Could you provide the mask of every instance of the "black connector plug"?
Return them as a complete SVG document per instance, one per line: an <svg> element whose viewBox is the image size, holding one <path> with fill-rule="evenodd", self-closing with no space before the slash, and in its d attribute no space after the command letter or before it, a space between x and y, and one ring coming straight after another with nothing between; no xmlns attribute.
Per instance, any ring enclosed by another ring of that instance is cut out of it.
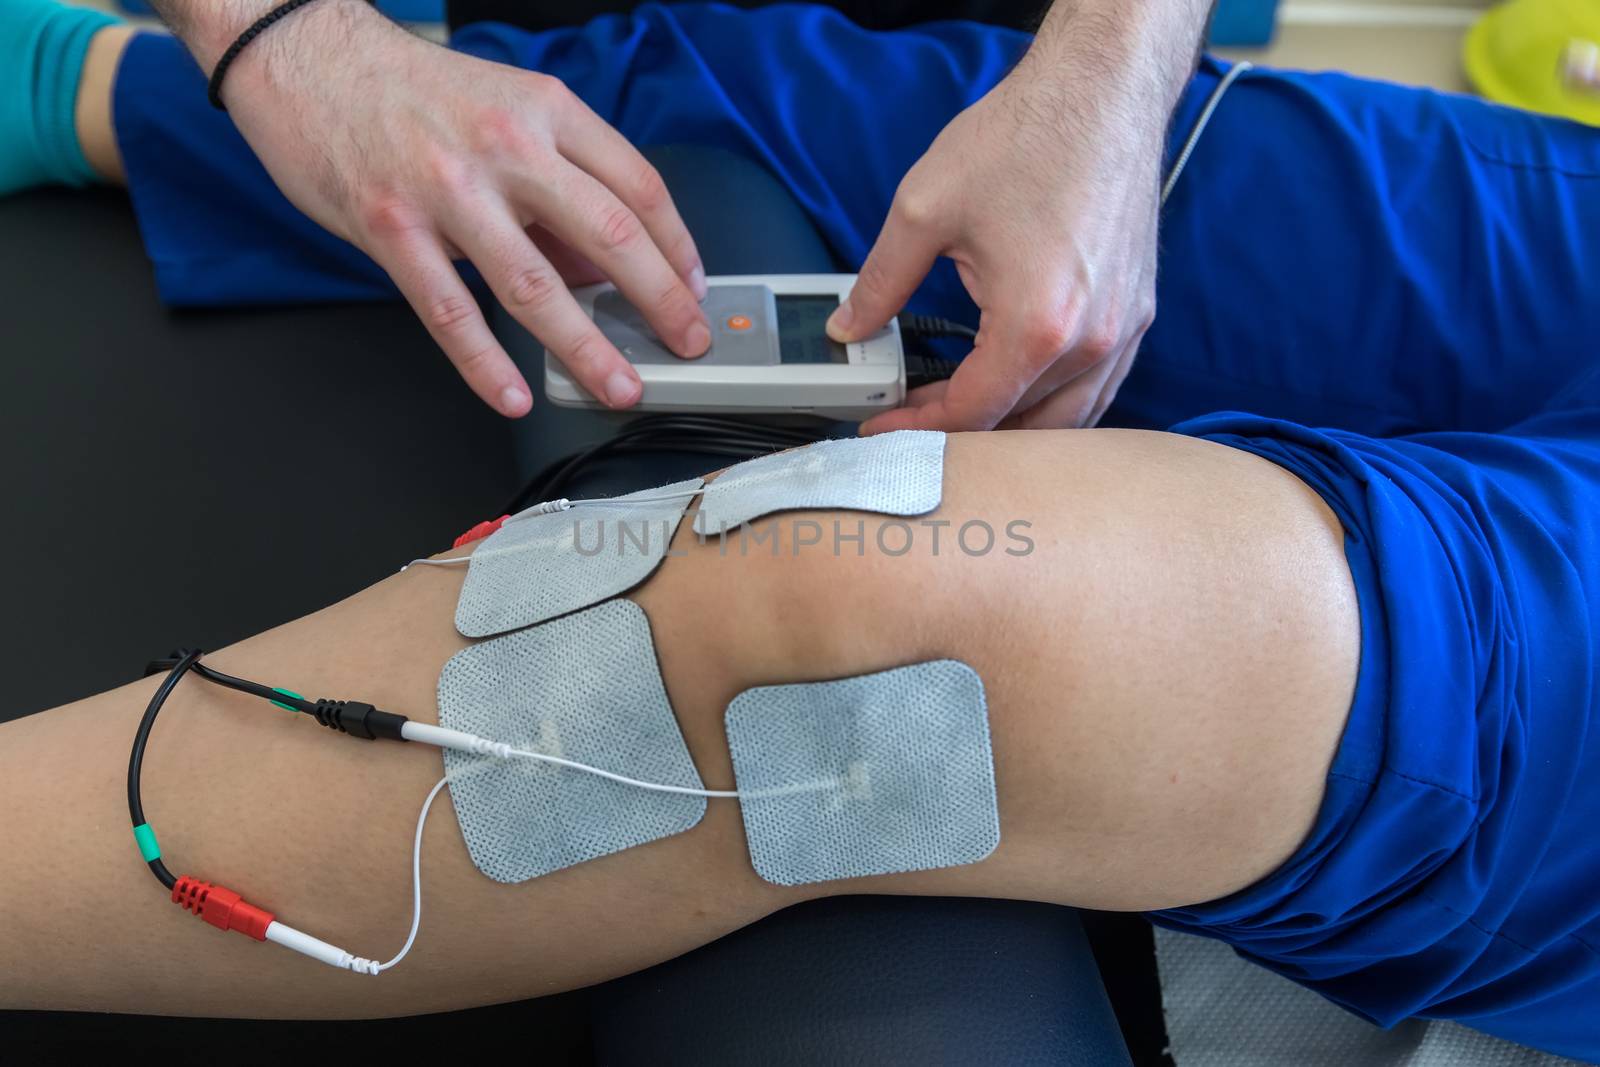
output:
<svg viewBox="0 0 1600 1067"><path fill-rule="evenodd" d="M901 313L898 317L900 326L903 333L923 338L958 337L974 341L978 333L975 329L949 319L928 315Z"/></svg>
<svg viewBox="0 0 1600 1067"><path fill-rule="evenodd" d="M935 382L947 380L952 376L959 363L907 352L904 357L908 387L913 388Z"/></svg>
<svg viewBox="0 0 1600 1067"><path fill-rule="evenodd" d="M405 716L383 711L363 701L316 700L310 714L322 725L361 739L378 739L405 740L400 731L408 720Z"/></svg>

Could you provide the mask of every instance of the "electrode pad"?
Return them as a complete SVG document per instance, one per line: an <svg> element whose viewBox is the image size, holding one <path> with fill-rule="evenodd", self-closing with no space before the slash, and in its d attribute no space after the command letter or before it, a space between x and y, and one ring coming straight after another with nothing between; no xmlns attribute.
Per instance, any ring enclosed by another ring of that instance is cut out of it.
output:
<svg viewBox="0 0 1600 1067"><path fill-rule="evenodd" d="M473 555L456 607L455 624L463 636L483 637L529 626L597 603L627 591L647 579L661 563L693 492L705 483L697 478L561 511L511 520L485 540Z"/></svg>
<svg viewBox="0 0 1600 1067"><path fill-rule="evenodd" d="M727 469L709 484L702 496L694 530L703 536L715 535L765 515L789 509L840 508L903 516L927 514L939 506L942 496L943 462L946 434L936 431L898 431L867 438L834 439L744 462Z"/></svg>
<svg viewBox="0 0 1600 1067"><path fill-rule="evenodd" d="M757 874L771 883L789 885L962 865L983 859L999 844L999 819L983 682L971 668L955 660L939 660L836 681L752 688L739 694L727 708L725 720L749 851Z"/></svg>
<svg viewBox="0 0 1600 1067"><path fill-rule="evenodd" d="M645 612L631 601L621 599L471 646L452 657L441 672L438 688L440 725L655 783L703 789L664 689ZM687 830L699 822L707 805L704 797L643 790L583 772L526 759L495 759L446 750L444 761L457 818L474 865L493 880L514 883Z"/></svg>

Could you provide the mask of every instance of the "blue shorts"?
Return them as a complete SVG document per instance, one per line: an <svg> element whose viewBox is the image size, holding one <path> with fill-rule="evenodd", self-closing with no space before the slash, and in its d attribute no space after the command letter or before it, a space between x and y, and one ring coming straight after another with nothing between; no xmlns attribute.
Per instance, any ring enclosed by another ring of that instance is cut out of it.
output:
<svg viewBox="0 0 1600 1067"><path fill-rule="evenodd" d="M1254 70L1229 91L1162 216L1158 315L1107 423L1172 429L1254 452L1289 469L1320 493L1344 524L1363 626L1359 685L1314 832L1283 868L1234 897L1154 915L1155 921L1225 939L1251 958L1384 1025L1412 1015L1448 1017L1548 1051L1600 1061L1600 718L1595 661L1600 634L1600 132L1446 95L1335 76ZM634 142L715 144L759 160L787 186L843 262L861 262L899 180L949 118L997 82L1027 43L1021 34L960 22L888 34L865 33L829 10L788 5L752 11L683 4L537 35L485 24L461 32L456 48L560 77ZM134 201L164 299L186 305L394 298L388 279L362 254L310 224L280 196L224 116L205 107L202 79L173 41L147 35L132 44L116 82L115 120ZM963 318L973 313L952 268L942 263L915 297L913 309ZM1179 106L1172 139L1181 140L1224 67L1207 59Z"/></svg>

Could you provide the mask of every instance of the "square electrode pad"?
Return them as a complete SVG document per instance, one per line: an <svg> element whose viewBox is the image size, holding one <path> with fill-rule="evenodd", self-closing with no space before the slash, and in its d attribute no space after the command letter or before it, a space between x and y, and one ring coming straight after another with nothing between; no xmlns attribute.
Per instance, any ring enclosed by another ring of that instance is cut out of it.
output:
<svg viewBox="0 0 1600 1067"><path fill-rule="evenodd" d="M898 431L870 437L829 440L740 463L719 474L704 490L695 524L697 534L714 536L757 518L786 509L840 508L903 516L922 515L937 509L942 497L943 465L946 434L935 431Z"/></svg>
<svg viewBox="0 0 1600 1067"><path fill-rule="evenodd" d="M606 600L640 584L660 566L693 492L705 483L692 479L594 503L578 504L569 510L509 520L474 552L457 604L455 622L459 633L469 637L484 637L532 625Z"/></svg>
<svg viewBox="0 0 1600 1067"><path fill-rule="evenodd" d="M984 859L999 843L999 820L991 746L983 684L973 669L955 660L939 660L836 681L759 687L741 692L728 707L725 720L749 851L756 872L768 882L790 885L962 865Z"/></svg>
<svg viewBox="0 0 1600 1067"><path fill-rule="evenodd" d="M703 789L665 692L645 612L631 601L617 599L543 624L476 644L450 658L437 684L440 725L646 781ZM526 759L498 759L445 750L444 761L454 808L473 863L488 877L511 884L690 829L704 816L705 797L642 790L585 772Z"/></svg>

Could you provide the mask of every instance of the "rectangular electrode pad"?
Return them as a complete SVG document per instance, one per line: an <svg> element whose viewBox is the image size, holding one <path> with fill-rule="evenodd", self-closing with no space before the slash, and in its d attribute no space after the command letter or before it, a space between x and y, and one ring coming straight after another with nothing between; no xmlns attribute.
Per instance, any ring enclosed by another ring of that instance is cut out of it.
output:
<svg viewBox="0 0 1600 1067"><path fill-rule="evenodd" d="M456 609L455 626L466 637L484 637L532 625L604 601L644 582L659 566L694 492L704 484L699 478L616 497L603 503L582 503L568 510L510 520L483 542L472 556Z"/></svg>
<svg viewBox="0 0 1600 1067"><path fill-rule="evenodd" d="M999 820L991 746L983 684L973 669L955 660L939 660L836 681L759 687L743 691L728 705L725 720L749 851L757 874L771 883L790 885L954 866L983 860L999 843Z"/></svg>
<svg viewBox="0 0 1600 1067"><path fill-rule="evenodd" d="M920 515L936 510L942 499L943 461L946 434L936 431L900 431L864 438L833 439L739 463L718 475L704 490L694 529L704 537L731 530L741 524L778 511L817 508L851 509L903 516Z"/></svg>
<svg viewBox="0 0 1600 1067"><path fill-rule="evenodd" d="M621 599L472 646L451 657L441 673L438 688L440 725L642 780L699 789L703 788L666 695L645 613L631 601ZM444 761L454 808L473 863L489 878L511 884L690 829L704 816L705 797L644 790L577 770L521 758L501 760L445 750Z"/></svg>

